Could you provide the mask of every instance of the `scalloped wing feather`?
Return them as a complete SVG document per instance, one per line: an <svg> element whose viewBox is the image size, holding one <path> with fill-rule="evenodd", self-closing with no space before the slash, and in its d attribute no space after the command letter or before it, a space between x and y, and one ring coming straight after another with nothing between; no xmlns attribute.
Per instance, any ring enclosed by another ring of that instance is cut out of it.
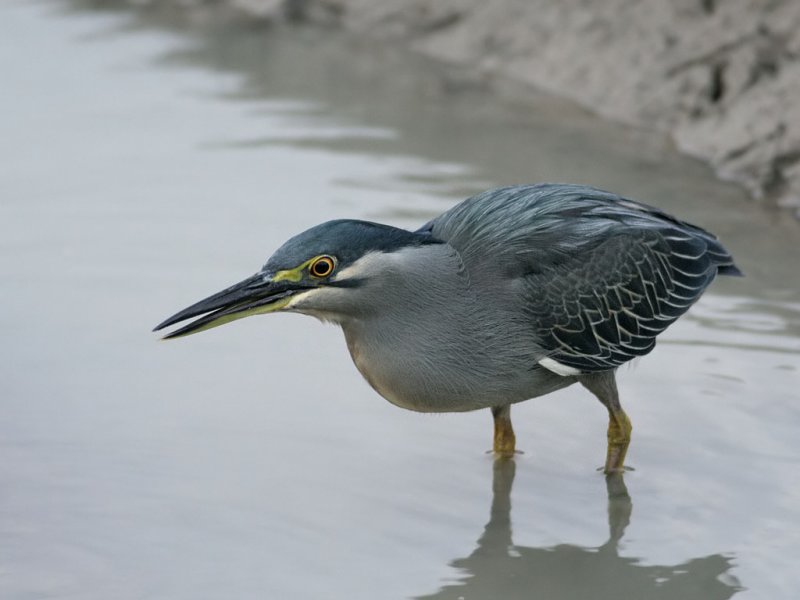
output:
<svg viewBox="0 0 800 600"><path fill-rule="evenodd" d="M740 274L728 252L713 235L700 228L681 221L657 209L601 190L577 185L545 184L502 188L470 198L424 226L421 230L449 243L458 251L467 269L485 276L472 279L496 286L498 281L510 281L512 298L519 303L534 330L543 356L565 367L583 372L613 369L635 357L645 355L655 347L655 337L689 309L718 273Z"/></svg>

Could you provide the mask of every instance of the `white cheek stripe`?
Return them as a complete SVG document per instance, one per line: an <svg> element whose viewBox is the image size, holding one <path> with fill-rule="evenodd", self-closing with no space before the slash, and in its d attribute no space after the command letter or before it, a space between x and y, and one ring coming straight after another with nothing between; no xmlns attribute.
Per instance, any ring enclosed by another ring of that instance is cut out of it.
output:
<svg viewBox="0 0 800 600"><path fill-rule="evenodd" d="M292 297L284 309L285 310L290 310L294 308L301 301L321 291L320 289L312 289L310 290L304 291L296 294Z"/></svg>
<svg viewBox="0 0 800 600"><path fill-rule="evenodd" d="M538 362L541 366L561 376L574 376L580 374L580 370L560 363L550 358L543 358Z"/></svg>
<svg viewBox="0 0 800 600"><path fill-rule="evenodd" d="M356 260L355 262L346 268L338 272L333 279L335 282L358 277L368 271L370 266L374 263L387 255L386 253L375 251L374 252L370 252Z"/></svg>

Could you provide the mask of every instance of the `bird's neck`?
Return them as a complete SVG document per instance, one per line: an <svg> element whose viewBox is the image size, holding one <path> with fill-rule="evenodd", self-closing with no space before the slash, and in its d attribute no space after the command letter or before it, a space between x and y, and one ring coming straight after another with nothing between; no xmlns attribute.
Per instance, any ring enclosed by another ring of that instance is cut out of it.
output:
<svg viewBox="0 0 800 600"><path fill-rule="evenodd" d="M392 402L406 408L423 411L446 410L463 410L442 401L449 392L460 400L466 397L463 374L471 369L470 365L487 364L477 357L488 351L481 337L483 330L474 292L458 255L451 247L443 244L410 250L406 256L398 256L392 267L385 266L380 276L371 277L361 292L364 311L340 320L352 358L360 372L379 393Z"/></svg>

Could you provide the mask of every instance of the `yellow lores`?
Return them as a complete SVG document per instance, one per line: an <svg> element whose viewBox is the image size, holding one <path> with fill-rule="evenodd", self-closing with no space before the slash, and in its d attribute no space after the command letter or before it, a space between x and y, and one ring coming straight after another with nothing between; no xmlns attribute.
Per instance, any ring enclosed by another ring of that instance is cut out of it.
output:
<svg viewBox="0 0 800 600"><path fill-rule="evenodd" d="M289 281L295 283L300 282L304 277L306 272L317 278L321 278L326 277L332 273L335 267L335 259L326 255L321 255L308 260L304 262L296 268L292 269L278 271L272 278L272 282Z"/></svg>

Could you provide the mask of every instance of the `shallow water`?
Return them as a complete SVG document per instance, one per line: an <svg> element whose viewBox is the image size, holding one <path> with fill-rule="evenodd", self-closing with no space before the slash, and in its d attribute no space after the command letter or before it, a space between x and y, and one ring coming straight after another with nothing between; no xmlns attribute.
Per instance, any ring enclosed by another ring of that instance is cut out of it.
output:
<svg viewBox="0 0 800 600"><path fill-rule="evenodd" d="M625 130L543 97L524 101L509 87L498 101L481 79L444 70L398 51L303 30L284 32L231 22L213 27L90 9L82 3L15 1L0 4L2 84L0 154L0 302L0 598L299 598L698 598L796 598L800 549L800 277L797 265L800 229L746 200L741 191L716 181L704 167L674 154L659 136ZM605 414L598 402L576 387L514 407L520 456L512 463L491 461L489 413L429 416L398 410L376 396L352 366L339 332L302 317L283 315L242 321L186 340L159 344L149 328L174 311L252 273L286 237L322 220L348 215L413 227L472 192L497 184L545 180L584 181L654 203L721 235L748 277L720 280L691 312L664 335L656 351L620 373L621 398L636 427L624 483L595 473L604 454Z"/></svg>

